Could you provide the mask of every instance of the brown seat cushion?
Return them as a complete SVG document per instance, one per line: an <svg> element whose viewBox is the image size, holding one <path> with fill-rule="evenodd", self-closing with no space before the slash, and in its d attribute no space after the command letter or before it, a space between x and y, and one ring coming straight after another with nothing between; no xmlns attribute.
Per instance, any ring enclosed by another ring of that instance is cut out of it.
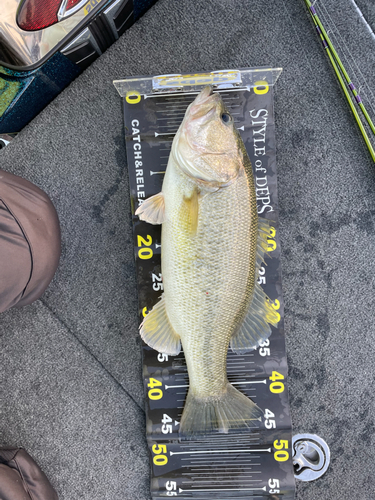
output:
<svg viewBox="0 0 375 500"><path fill-rule="evenodd" d="M46 193L30 182L13 174L0 170L0 313L13 306L19 307L31 303L41 296L51 281L57 268L61 252L60 226L55 208Z"/></svg>
<svg viewBox="0 0 375 500"><path fill-rule="evenodd" d="M23 448L4 448L0 450L0 500L58 500L57 494L41 469L28 453Z"/></svg>

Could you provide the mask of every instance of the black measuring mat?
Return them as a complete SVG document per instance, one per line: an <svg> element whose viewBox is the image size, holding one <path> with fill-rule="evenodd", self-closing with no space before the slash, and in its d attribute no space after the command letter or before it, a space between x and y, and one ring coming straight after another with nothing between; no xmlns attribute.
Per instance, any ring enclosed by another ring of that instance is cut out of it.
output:
<svg viewBox="0 0 375 500"><path fill-rule="evenodd" d="M225 83L216 87L214 91L219 92L241 135L253 167L259 217L272 221L272 237L268 239L268 256L260 271L258 280L280 317L277 328L273 327L271 336L252 352L238 355L229 349L227 363L228 381L253 400L264 412L264 416L253 428L241 433L233 429L226 434L217 433L194 441L179 441L179 424L189 384L188 374L183 352L175 357L160 353L143 343L143 370L146 406L147 436L152 467L151 492L153 498L168 497L203 499L235 499L254 498L294 499L294 475L292 463L291 425L287 388L287 368L283 322L283 304L281 282L275 143L275 127L273 105L273 85L269 84L271 71L256 69L252 75L253 85L244 85L242 80L225 88ZM181 75L179 80L180 88L163 88L166 92L143 91L145 78L124 80L126 90L123 94L125 132L133 218L135 259L137 268L140 322L158 301L163 291L161 268L161 226L140 221L133 213L144 200L160 191L173 139L188 107L204 84L192 85L192 75ZM242 78L244 72L253 70L237 71ZM189 87L183 85L189 79Z"/></svg>

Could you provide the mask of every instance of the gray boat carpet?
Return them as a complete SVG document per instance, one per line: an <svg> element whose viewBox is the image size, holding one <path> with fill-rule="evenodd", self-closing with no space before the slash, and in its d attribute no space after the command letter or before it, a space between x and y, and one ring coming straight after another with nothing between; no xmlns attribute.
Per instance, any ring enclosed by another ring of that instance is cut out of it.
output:
<svg viewBox="0 0 375 500"><path fill-rule="evenodd" d="M148 12L44 110L0 154L0 167L31 180L49 194L59 214L63 243L62 259L54 280L41 299L26 308L7 311L0 316L1 349L0 353L1 381L0 445L23 445L44 470L62 500L149 500L149 462L145 436L140 344L137 321L137 296L121 101L111 81L125 76L192 72L241 67L272 66L284 68L275 90L276 128L285 323L289 369L289 390L294 433L316 433L327 441L333 458L327 474L313 483L297 483L297 500L373 500L375 483L372 466L374 439L374 337L375 191L374 166L302 1L208 0L203 2L159 0ZM329 25L333 41L338 45L366 104L374 104L375 63L374 8L370 0L319 0L314 4Z"/></svg>

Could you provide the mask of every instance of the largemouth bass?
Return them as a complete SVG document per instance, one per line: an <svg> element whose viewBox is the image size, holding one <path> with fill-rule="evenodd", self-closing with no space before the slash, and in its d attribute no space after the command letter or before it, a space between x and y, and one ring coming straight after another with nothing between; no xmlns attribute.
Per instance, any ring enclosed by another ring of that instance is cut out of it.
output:
<svg viewBox="0 0 375 500"><path fill-rule="evenodd" d="M174 139L161 192L145 201L135 212L141 219L153 224L162 224L162 251L161 260L164 289L161 299L147 315L140 327L141 338L154 349L175 356L183 346L189 377L189 389L180 423L180 434L182 438L192 439L215 430L226 433L230 428L239 429L253 427L263 412L246 396L233 387L227 380L226 361L229 344L236 353L245 353L255 348L271 334L270 324L277 325L278 317L257 281L259 269L268 246L267 239L270 235L269 222L258 218L252 167L241 138L219 94L213 93L211 87L205 87L189 107Z"/></svg>

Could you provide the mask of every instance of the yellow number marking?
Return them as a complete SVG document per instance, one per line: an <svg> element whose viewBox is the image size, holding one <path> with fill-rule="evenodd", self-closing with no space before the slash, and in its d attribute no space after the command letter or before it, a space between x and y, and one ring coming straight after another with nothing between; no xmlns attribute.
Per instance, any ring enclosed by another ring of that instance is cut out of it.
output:
<svg viewBox="0 0 375 500"><path fill-rule="evenodd" d="M255 82L254 91L256 94L261 95L268 93L269 89L269 86L267 81L262 80L260 81Z"/></svg>

